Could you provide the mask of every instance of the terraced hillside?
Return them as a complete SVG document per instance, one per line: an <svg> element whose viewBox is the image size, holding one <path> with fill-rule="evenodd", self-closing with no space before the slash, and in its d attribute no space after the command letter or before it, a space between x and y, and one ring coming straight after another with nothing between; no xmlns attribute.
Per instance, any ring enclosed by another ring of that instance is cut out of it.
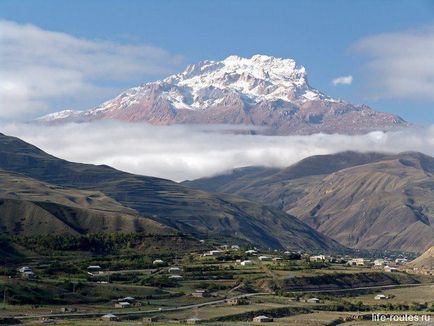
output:
<svg viewBox="0 0 434 326"><path fill-rule="evenodd" d="M186 182L186 185L210 191L230 193L253 200L265 202L296 216L306 223L343 244L355 248L399 250L421 252L434 244L434 158L420 153L409 153L393 154L344 152L337 154L310 157L292 166L282 169L256 168L252 167L235 170L232 174Z"/></svg>
<svg viewBox="0 0 434 326"><path fill-rule="evenodd" d="M186 234L201 238L217 238L221 240L227 239L233 242L244 242L266 247L277 248L341 250L342 246L308 226L294 217L282 211L238 197L230 195L217 195L183 186L173 181L151 177L134 175L117 170L107 166L74 163L56 158L17 138L0 135L0 168L58 186L90 191L99 191L126 207L133 209L141 214L169 227L174 228Z"/></svg>

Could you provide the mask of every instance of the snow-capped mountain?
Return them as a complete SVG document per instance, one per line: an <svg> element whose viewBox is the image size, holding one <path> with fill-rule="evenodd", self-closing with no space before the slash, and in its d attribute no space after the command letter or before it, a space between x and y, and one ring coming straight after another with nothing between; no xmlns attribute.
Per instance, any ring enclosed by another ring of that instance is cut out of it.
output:
<svg viewBox="0 0 434 326"><path fill-rule="evenodd" d="M333 99L313 88L308 83L305 68L296 64L295 60L278 58L262 55L256 55L250 58L231 56L222 61L204 61L187 67L182 73L170 76L163 80L148 83L130 89L97 107L87 111L77 111L67 110L50 114L38 119L38 122L48 123L77 122L85 122L106 119L113 119L134 122L142 121L153 124L242 124L262 127L259 132L269 134L309 134L318 132L355 134L375 130L388 130L409 125L398 116L377 112L364 105L358 106L342 101Z"/></svg>

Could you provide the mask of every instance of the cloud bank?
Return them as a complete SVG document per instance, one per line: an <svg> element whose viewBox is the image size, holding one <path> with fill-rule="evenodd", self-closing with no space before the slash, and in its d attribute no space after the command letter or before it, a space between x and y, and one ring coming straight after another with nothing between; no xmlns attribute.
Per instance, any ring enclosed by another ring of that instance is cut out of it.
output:
<svg viewBox="0 0 434 326"><path fill-rule="evenodd" d="M374 98L384 98L405 99L425 101L434 101L434 27L429 29L397 33L389 33L377 35L365 38L353 45L352 50L368 57L368 61L365 66L366 70L368 88Z"/></svg>
<svg viewBox="0 0 434 326"><path fill-rule="evenodd" d="M306 157L314 155L334 153L347 150L393 152L412 151L420 151L434 156L434 126L425 129L400 131L392 133L374 132L364 135L355 136L318 134L309 136L266 136L223 133L220 127L200 126L160 126L107 122L87 124L71 124L51 127L34 125L12 124L0 126L0 132L19 137L58 157L73 161L100 164L107 164L122 170L144 175L156 176L179 181L218 174L239 167L254 165L282 167L290 165Z"/></svg>
<svg viewBox="0 0 434 326"><path fill-rule="evenodd" d="M160 48L141 44L126 44L109 41L84 39L75 37L68 34L45 30L31 24L20 24L9 21L0 21L0 118L15 118L34 111L34 116L48 110L54 100L65 102L69 99L89 100L102 97L107 97L114 94L113 83L128 81L135 78L144 78L150 75L168 74L182 62L180 56L174 55Z"/></svg>
<svg viewBox="0 0 434 326"><path fill-rule="evenodd" d="M340 85L351 85L353 80L353 76L349 75L348 76L344 76L338 77L332 80L332 84L335 86Z"/></svg>

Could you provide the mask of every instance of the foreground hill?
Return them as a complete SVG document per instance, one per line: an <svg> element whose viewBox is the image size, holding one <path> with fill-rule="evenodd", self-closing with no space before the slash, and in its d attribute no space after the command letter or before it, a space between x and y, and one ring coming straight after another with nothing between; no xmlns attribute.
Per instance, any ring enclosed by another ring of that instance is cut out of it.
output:
<svg viewBox="0 0 434 326"><path fill-rule="evenodd" d="M124 206L135 210L141 214L167 226L196 237L225 239L250 243L264 247L302 249L323 249L327 250L342 249L336 242L319 233L296 218L273 208L231 195L216 195L184 186L169 180L130 174L105 166L74 163L56 158L19 139L0 134L0 169L11 171L54 185L89 191L100 191Z"/></svg>
<svg viewBox="0 0 434 326"><path fill-rule="evenodd" d="M414 260L409 263L410 266L416 268L420 269L433 270L434 268L434 246L430 248L420 256L418 257Z"/></svg>
<svg viewBox="0 0 434 326"><path fill-rule="evenodd" d="M221 61L204 61L188 67L181 73L170 76L163 80L148 83L128 90L95 108L82 112L67 110L42 117L39 122L52 124L68 122L87 122L110 119L132 122L143 122L160 125L177 124L226 124L255 126L255 132L269 134L288 135L292 134L333 133L359 134L375 130L389 130L406 127L410 125L400 117L388 113L378 112L364 105L356 105L329 97L309 85L305 68L296 64L293 59L283 59L262 55L256 55L250 58L231 56Z"/></svg>
<svg viewBox="0 0 434 326"><path fill-rule="evenodd" d="M0 230L4 233L16 235L68 234L83 234L91 232L142 232L150 234L172 234L176 231L151 219L140 216L135 210L127 208L100 192L79 190L51 185L17 174L0 170Z"/></svg>
<svg viewBox="0 0 434 326"><path fill-rule="evenodd" d="M346 152L337 154L311 157L285 169L253 168L236 169L232 174L186 182L184 184L210 191L231 193L253 200L267 202L296 216L308 224L345 245L356 248L400 250L421 252L434 244L434 162L434 158L418 153L404 153L393 155L374 153L365 153Z"/></svg>

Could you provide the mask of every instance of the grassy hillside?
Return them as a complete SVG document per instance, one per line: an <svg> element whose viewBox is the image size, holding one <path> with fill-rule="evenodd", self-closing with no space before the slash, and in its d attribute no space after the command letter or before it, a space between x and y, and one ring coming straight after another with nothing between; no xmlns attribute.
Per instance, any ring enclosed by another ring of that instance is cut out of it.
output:
<svg viewBox="0 0 434 326"><path fill-rule="evenodd" d="M144 216L148 216L156 221L197 237L211 237L246 242L265 247L301 249L342 249L340 245L309 227L292 216L264 205L229 195L216 195L190 188L168 180L125 173L107 166L74 163L56 158L16 138L0 135L0 168L56 185L90 191L100 191L125 206L134 209Z"/></svg>
<svg viewBox="0 0 434 326"><path fill-rule="evenodd" d="M294 215L318 230L344 244L355 248L401 250L420 252L434 244L434 205L432 201L434 194L434 158L418 153L386 154L345 152L337 154L311 157L285 169L251 168L239 169L228 175L186 182L187 185L213 191L230 193L250 199L269 203Z"/></svg>

